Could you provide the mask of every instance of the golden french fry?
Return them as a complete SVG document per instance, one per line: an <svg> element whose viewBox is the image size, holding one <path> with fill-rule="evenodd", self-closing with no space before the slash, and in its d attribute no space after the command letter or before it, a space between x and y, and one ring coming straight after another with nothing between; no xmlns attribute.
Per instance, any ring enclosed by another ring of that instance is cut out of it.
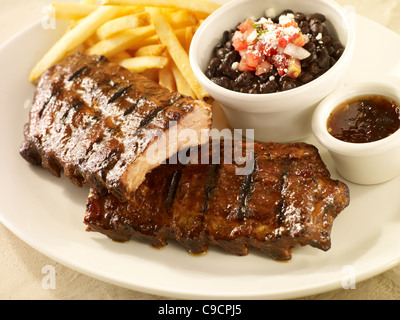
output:
<svg viewBox="0 0 400 320"><path fill-rule="evenodd" d="M202 87L198 81L191 68L189 59L188 55L176 36L172 28L168 23L165 18L162 14L160 9L155 7L149 7L145 9L149 12L158 35L162 44L164 44L167 48L171 57L186 80L195 94L197 98L202 99L209 96L208 94Z"/></svg>
<svg viewBox="0 0 400 320"><path fill-rule="evenodd" d="M181 10L177 11L164 13L164 15L171 26L175 29L181 28L189 26L196 25L198 22L196 15L192 12L185 10Z"/></svg>
<svg viewBox="0 0 400 320"><path fill-rule="evenodd" d="M183 75L176 65L175 63L171 63L171 70L175 79L176 87L178 92L184 95L189 96L196 98L196 96L191 87L188 83Z"/></svg>
<svg viewBox="0 0 400 320"><path fill-rule="evenodd" d="M102 40L108 38L113 35L119 32L132 28L140 27L150 25L151 21L148 13L146 12L141 12L139 13L121 17L107 22L98 29L96 35Z"/></svg>
<svg viewBox="0 0 400 320"><path fill-rule="evenodd" d="M140 48L135 52L135 56L137 57L142 56L160 56L164 52L166 48L164 45L160 44L156 44L152 45L144 46Z"/></svg>
<svg viewBox="0 0 400 320"><path fill-rule="evenodd" d="M146 39L155 35L156 32L153 26L147 26L143 27L139 27L134 29L128 29L119 33L112 37L101 41L89 48L86 52L86 54L91 55L103 55L107 57L111 57L121 51L129 49L137 49L142 46Z"/></svg>
<svg viewBox="0 0 400 320"><path fill-rule="evenodd" d="M81 4L96 4L97 1L95 0L81 0L80 3Z"/></svg>
<svg viewBox="0 0 400 320"><path fill-rule="evenodd" d="M120 65L134 72L141 73L149 69L153 69L155 68L160 69L166 66L169 62L168 58L159 56L142 56L140 57L135 57L123 60L120 63Z"/></svg>
<svg viewBox="0 0 400 320"><path fill-rule="evenodd" d="M185 38L185 40L184 47L187 53L189 53L191 42L195 32L194 27L186 27Z"/></svg>
<svg viewBox="0 0 400 320"><path fill-rule="evenodd" d="M36 81L47 69L64 58L67 53L85 42L97 29L100 26L107 21L111 19L119 12L120 8L115 6L101 6L95 11L83 19L71 30L64 35L44 56L34 67L29 76L29 80L32 82Z"/></svg>
<svg viewBox="0 0 400 320"><path fill-rule="evenodd" d="M167 88L171 91L177 91L175 79L170 66L168 64L167 66L159 70L159 84Z"/></svg>
<svg viewBox="0 0 400 320"><path fill-rule="evenodd" d="M55 15L56 19L61 20L78 20L83 18L87 16L95 11L99 8L99 5L93 4L87 4L67 3L52 3L51 5L55 11Z"/></svg>
<svg viewBox="0 0 400 320"><path fill-rule="evenodd" d="M123 60L128 59L133 57L126 51L122 51L118 53L109 59L113 62L119 63Z"/></svg>
<svg viewBox="0 0 400 320"><path fill-rule="evenodd" d="M202 0L104 0L103 3L105 4L120 5L140 5L150 7L163 7L180 9L203 13L210 14L214 11L220 7L220 5L216 3L208 1Z"/></svg>

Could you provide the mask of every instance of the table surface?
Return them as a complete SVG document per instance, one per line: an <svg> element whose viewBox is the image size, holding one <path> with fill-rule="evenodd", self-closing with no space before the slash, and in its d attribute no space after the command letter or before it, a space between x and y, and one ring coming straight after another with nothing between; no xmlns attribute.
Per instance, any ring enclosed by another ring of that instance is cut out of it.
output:
<svg viewBox="0 0 400 320"><path fill-rule="evenodd" d="M0 299L4 300L37 299L57 300L66 299L130 299L135 300L166 299L166 298L133 291L100 281L75 271L54 261L40 253L26 244L12 233L4 226L0 224L0 261ZM400 265L386 272L371 279L356 284L355 289L341 289L317 295L301 298L314 300L337 299L400 299ZM43 17L43 8L52 1L48 0L15 0L11 1L0 0L0 45L15 34ZM336 0L340 4L353 6L358 14L365 16L400 34L400 0ZM47 266L51 266L56 273L56 288L49 288L43 285L44 275L43 268ZM60 0L64 2L77 2L73 0Z"/></svg>

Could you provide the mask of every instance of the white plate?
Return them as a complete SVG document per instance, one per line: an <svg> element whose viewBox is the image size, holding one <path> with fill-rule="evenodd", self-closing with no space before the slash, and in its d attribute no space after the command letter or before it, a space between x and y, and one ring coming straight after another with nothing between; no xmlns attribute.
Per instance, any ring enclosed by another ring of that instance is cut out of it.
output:
<svg viewBox="0 0 400 320"><path fill-rule="evenodd" d="M58 179L42 169L28 165L19 155L19 148L23 139L23 126L28 119L29 101L33 99L34 86L28 82L28 73L38 59L61 34L62 28L54 30L44 30L38 23L19 34L0 49L0 105L1 109L0 126L0 139L3 152L0 161L2 167L0 221L25 242L51 258L80 272L111 283L143 292L178 298L263 298L278 299L299 297L339 288L344 284L348 284L348 277L353 275L360 281L378 274L400 263L400 178L379 186L365 187L349 184L351 191L351 205L336 220L332 234L332 249L326 253L310 247L298 248L293 252L293 260L288 263L279 263L254 252L246 257L232 256L212 247L207 255L197 257L187 254L183 248L172 242L164 250L155 250L142 243L135 241L123 244L116 243L99 234L85 232L83 220L88 189L75 187L64 178ZM357 17L357 47L356 58L347 78L346 82L383 79L399 82L395 75L400 73L400 37L377 24L361 17ZM333 175L337 177L327 152L321 148L322 155ZM307 142L315 143L314 139Z"/></svg>

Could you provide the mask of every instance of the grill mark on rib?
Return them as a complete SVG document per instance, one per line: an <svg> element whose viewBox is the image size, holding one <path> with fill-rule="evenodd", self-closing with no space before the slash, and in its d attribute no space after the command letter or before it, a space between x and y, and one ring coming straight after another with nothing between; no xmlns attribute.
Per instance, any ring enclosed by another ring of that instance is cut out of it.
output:
<svg viewBox="0 0 400 320"><path fill-rule="evenodd" d="M180 98L176 100L173 99L167 103L150 111L150 113L141 121L137 130L137 133L141 131L140 130L146 127L151 123L154 118L156 118L159 113L165 109L173 105L182 99Z"/></svg>
<svg viewBox="0 0 400 320"><path fill-rule="evenodd" d="M255 153L251 161L254 161L253 166L253 170L251 174L242 177L242 183L239 194L240 204L237 211L237 218L241 220L245 219L250 213L248 206L249 201L250 202L255 189L256 180L257 172L258 172L257 167L257 156Z"/></svg>
<svg viewBox="0 0 400 320"><path fill-rule="evenodd" d="M207 174L204 197L203 202L202 211L203 213L207 213L209 209L209 201L216 188L220 173L221 168L221 164L213 164L209 166L209 168Z"/></svg>
<svg viewBox="0 0 400 320"><path fill-rule="evenodd" d="M53 90L49 98L43 105L38 114L40 119L41 118L42 118L43 113L47 106L49 105L53 98L55 98L59 93L59 91L57 90Z"/></svg>
<svg viewBox="0 0 400 320"><path fill-rule="evenodd" d="M170 212L174 203L175 198L179 184L180 181L182 176L182 171L183 170L179 169L175 171L171 179L168 190L166 200L166 207L168 212Z"/></svg>
<svg viewBox="0 0 400 320"><path fill-rule="evenodd" d="M139 99L134 103L127 109L125 110L124 115L125 116L129 115L130 114L137 108L140 103L148 99L146 98L148 97L143 97Z"/></svg>
<svg viewBox="0 0 400 320"><path fill-rule="evenodd" d="M114 93L112 97L108 100L108 104L110 104L116 101L120 98L121 98L123 94L127 92L131 87L132 89L132 85L129 85L129 86L119 89L118 91Z"/></svg>
<svg viewBox="0 0 400 320"><path fill-rule="evenodd" d="M72 81L78 77L87 70L90 68L87 66L85 66L79 69L75 72L69 77L68 81Z"/></svg>
<svg viewBox="0 0 400 320"><path fill-rule="evenodd" d="M73 110L76 112L78 112L84 105L85 104L81 101L79 101L75 103L71 105L71 106L64 114L61 119L62 122L66 122L65 121L70 111Z"/></svg>
<svg viewBox="0 0 400 320"><path fill-rule="evenodd" d="M154 109L141 121L137 130L137 132L146 127L151 123L153 119L157 117L157 116L161 111L165 109L166 106L162 106Z"/></svg>

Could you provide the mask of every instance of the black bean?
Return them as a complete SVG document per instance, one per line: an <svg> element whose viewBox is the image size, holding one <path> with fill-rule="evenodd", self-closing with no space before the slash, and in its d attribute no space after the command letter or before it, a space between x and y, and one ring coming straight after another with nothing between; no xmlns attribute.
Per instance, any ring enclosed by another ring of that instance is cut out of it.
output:
<svg viewBox="0 0 400 320"><path fill-rule="evenodd" d="M338 59L341 57L344 51L344 48L339 48L341 49L338 49L335 55L335 58Z"/></svg>
<svg viewBox="0 0 400 320"><path fill-rule="evenodd" d="M230 51L234 49L232 45L232 41L230 40L225 43L225 48L229 50Z"/></svg>
<svg viewBox="0 0 400 320"><path fill-rule="evenodd" d="M230 41L230 31L224 31L222 38L221 43L225 44L229 39Z"/></svg>
<svg viewBox="0 0 400 320"><path fill-rule="evenodd" d="M215 54L217 58L223 59L225 56L225 55L230 51L224 47L219 49L218 49Z"/></svg>
<svg viewBox="0 0 400 320"><path fill-rule="evenodd" d="M343 48L343 46L339 40L334 40L332 43L332 45L335 49L336 50L341 49L339 48Z"/></svg>
<svg viewBox="0 0 400 320"><path fill-rule="evenodd" d="M326 17L322 14L318 13L312 13L314 14L310 14L306 16L306 18L309 22L310 21L314 19L319 21L323 23L324 22L326 21Z"/></svg>
<svg viewBox="0 0 400 320"><path fill-rule="evenodd" d="M321 56L317 61L318 65L321 69L325 69L329 67L330 63L329 56Z"/></svg>
<svg viewBox="0 0 400 320"><path fill-rule="evenodd" d="M300 12L297 12L294 16L295 19L299 21L303 21L306 20L306 15Z"/></svg>
<svg viewBox="0 0 400 320"><path fill-rule="evenodd" d="M335 56L336 53L336 49L331 45L332 46L328 46L327 49L330 56Z"/></svg>
<svg viewBox="0 0 400 320"><path fill-rule="evenodd" d="M261 84L260 88L260 92L263 93L271 93L275 92L279 89L279 85L277 81L273 80L271 80L266 83L262 84Z"/></svg>
<svg viewBox="0 0 400 320"><path fill-rule="evenodd" d="M258 94L260 91L256 88L251 88L248 92L248 93L253 94Z"/></svg>
<svg viewBox="0 0 400 320"><path fill-rule="evenodd" d="M309 67L307 71L311 73L311 74L315 76L320 74L321 70L321 68L319 67L317 62L313 62L315 63L312 63Z"/></svg>
<svg viewBox="0 0 400 320"><path fill-rule="evenodd" d="M310 31L310 27L308 22L306 21L302 21L299 25L300 28L303 34L308 34Z"/></svg>
<svg viewBox="0 0 400 320"><path fill-rule="evenodd" d="M312 51L310 56L303 61L309 65L315 62L318 58L318 57L315 51Z"/></svg>
<svg viewBox="0 0 400 320"><path fill-rule="evenodd" d="M230 69L227 73L226 76L230 78L232 80L234 80L241 74L239 70L235 70L231 68Z"/></svg>
<svg viewBox="0 0 400 320"><path fill-rule="evenodd" d="M293 79L288 80L284 81L283 80L282 86L282 90L286 91L289 90L299 87L301 84L297 81Z"/></svg>
<svg viewBox="0 0 400 320"><path fill-rule="evenodd" d="M321 41L324 46L326 46L330 45L331 41L331 37L329 36L323 36L323 39L322 37Z"/></svg>
<svg viewBox="0 0 400 320"><path fill-rule="evenodd" d="M316 36L321 33L322 35L323 31L323 27L321 21L314 19L313 18L310 22L310 29L313 35Z"/></svg>
<svg viewBox="0 0 400 320"><path fill-rule="evenodd" d="M228 78L224 77L213 77L215 78L211 78L211 82L212 81L218 85L228 89L230 86L230 82Z"/></svg>
<svg viewBox="0 0 400 320"><path fill-rule="evenodd" d="M231 69L231 66L230 66L225 63L221 63L218 68L218 71L221 73L225 76L228 74Z"/></svg>
<svg viewBox="0 0 400 320"><path fill-rule="evenodd" d="M246 86L248 87L241 87L239 91L239 92L243 93L247 93L253 88L250 86Z"/></svg>
<svg viewBox="0 0 400 320"><path fill-rule="evenodd" d="M225 63L231 66L232 66L233 63L237 61L240 61L240 54L235 50L231 51L230 51L225 55L224 62Z"/></svg>
<svg viewBox="0 0 400 320"><path fill-rule="evenodd" d="M307 72L301 72L298 78L296 79L299 81L304 84L312 81L313 79L314 81L314 76L311 74Z"/></svg>
<svg viewBox="0 0 400 320"><path fill-rule="evenodd" d="M251 72L244 72L238 76L235 81L235 85L236 84L240 86L247 86L251 84L252 84L254 76L253 75Z"/></svg>
<svg viewBox="0 0 400 320"><path fill-rule="evenodd" d="M310 53L314 51L315 51L316 47L316 45L312 42L311 41L309 42L303 46L303 48L310 52Z"/></svg>
<svg viewBox="0 0 400 320"><path fill-rule="evenodd" d="M217 58L213 58L210 62L208 68L208 72L209 70L210 74L214 75L216 72L218 68L221 63L221 60Z"/></svg>

